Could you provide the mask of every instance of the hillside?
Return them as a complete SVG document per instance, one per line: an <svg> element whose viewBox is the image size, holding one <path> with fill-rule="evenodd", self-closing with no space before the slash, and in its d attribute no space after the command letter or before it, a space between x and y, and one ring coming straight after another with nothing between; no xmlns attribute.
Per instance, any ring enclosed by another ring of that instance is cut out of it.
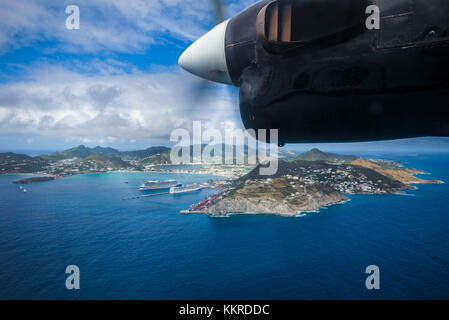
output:
<svg viewBox="0 0 449 320"><path fill-rule="evenodd" d="M78 161L77 165L79 166L81 170L89 170L94 169L96 170L108 168L119 169L131 168L133 166L128 163L124 161L117 157L100 154L93 154Z"/></svg>
<svg viewBox="0 0 449 320"><path fill-rule="evenodd" d="M93 154L97 153L101 153L103 150L103 148L95 150L84 146L85 145L81 145L76 147L60 152L53 153L48 155L40 155L41 158L55 161L59 160L75 158L85 158ZM108 153L110 152L109 150Z"/></svg>
<svg viewBox="0 0 449 320"><path fill-rule="evenodd" d="M83 159L96 154L101 154L107 156L111 156L129 160L137 160L142 159L171 149L164 147L151 147L144 150L128 151L122 152L113 148L108 147L104 147L98 146L94 148L90 148L83 145L79 145L79 146L60 152L53 153L48 155L41 155L40 157L44 159L56 161L61 160L67 159L78 158Z"/></svg>
<svg viewBox="0 0 449 320"><path fill-rule="evenodd" d="M163 147L158 147L154 147L152 151L156 151L160 148L163 150L155 154L147 157L141 160L139 164L144 165L171 164L170 153L171 149ZM242 158L245 164L249 164L248 155L251 154L257 154L255 149L250 149L247 145L242 148L238 148L234 146L233 149L234 157L233 164L236 164L236 160L238 157ZM278 153L279 159L285 160L289 160L294 158L298 155L296 152L286 149L278 149ZM225 157L226 145L222 144L214 146L219 149L221 149L222 157L222 163L225 163ZM198 162L193 160L193 152L194 146L190 146L190 162ZM204 150L207 145L200 145L201 155L203 155ZM215 149L211 149L210 157L213 157ZM253 163L257 159L253 157L250 159Z"/></svg>
<svg viewBox="0 0 449 320"><path fill-rule="evenodd" d="M98 146L89 150L91 150L91 155L94 154L100 154L110 156L120 157L122 154L122 152L110 147L104 147Z"/></svg>
<svg viewBox="0 0 449 320"><path fill-rule="evenodd" d="M402 189L414 188L409 183L440 183L440 181L433 180L427 181L413 176L423 172L415 169L402 168L394 162L364 159L353 156L344 156L322 152L316 148L302 155L301 160L283 161L278 161L278 170L276 174L269 176L260 175L259 166L240 178L235 180L218 194L198 204L193 205L187 210L183 210L182 213L203 213L213 216L222 216L233 213L253 213L276 214L291 216L296 215L300 212L315 211L319 208L347 200L347 194L389 194L400 193ZM321 159L313 161L309 159Z"/></svg>
<svg viewBox="0 0 449 320"><path fill-rule="evenodd" d="M415 175L424 173L423 171L414 169L406 168L401 168L401 167L379 162L375 162L371 160L359 158L359 159L352 161L351 164L371 169L384 175L394 180L399 181L404 184L408 184L419 183L417 184L426 183L441 183L441 181L435 180L427 180L416 177Z"/></svg>
<svg viewBox="0 0 449 320"><path fill-rule="evenodd" d="M121 152L121 156L136 159L142 159L150 157L154 155L160 154L163 153L170 152L170 148L169 148L162 146L158 146L156 147L151 147L144 150Z"/></svg>
<svg viewBox="0 0 449 320"><path fill-rule="evenodd" d="M358 157L353 155L341 155L332 153L324 152L316 148L315 148L311 150L302 154L292 160L316 161L340 162L353 161L357 159L358 159Z"/></svg>
<svg viewBox="0 0 449 320"><path fill-rule="evenodd" d="M15 173L31 173L44 172L56 176L63 176L85 172L100 172L123 169L131 169L138 170L138 168L116 156L101 154L91 154L83 158L79 158L74 155L81 156L87 154L81 148L73 149L64 155L64 157L70 155L70 160L54 160L59 157L54 156L53 159L44 159L40 156L32 157L22 154L16 154L11 152L0 154L0 173L8 174ZM103 151L109 149L103 147Z"/></svg>
<svg viewBox="0 0 449 320"><path fill-rule="evenodd" d="M315 184L307 187L297 184L291 185L289 178L276 178L265 182L257 181L249 181L243 186L237 189L222 200L216 203L206 210L206 213L212 216L223 216L232 213L252 213L275 214L289 216L296 216L298 212L311 211L315 211L322 207L347 200L346 195L327 185Z"/></svg>
<svg viewBox="0 0 449 320"><path fill-rule="evenodd" d="M297 160L289 162L279 161L278 166L278 170L276 174L271 176L260 176L258 167L254 169L246 175L235 181L235 185L240 185L245 183L249 180L260 180L282 178L288 176L295 176L305 181L312 181L318 183L345 184L345 182L350 183L354 181L360 181L361 184L368 180L373 185L389 193L394 193L400 188L407 187L404 183L384 175L380 172L373 169L356 165L340 164L330 164L324 161L314 161Z"/></svg>
<svg viewBox="0 0 449 320"><path fill-rule="evenodd" d="M152 165L171 164L170 155L170 149L167 150L150 156L139 161L139 165L143 166Z"/></svg>
<svg viewBox="0 0 449 320"><path fill-rule="evenodd" d="M0 173L26 173L44 171L49 164L47 161L39 157L31 157L27 155L9 152L7 153L0 153Z"/></svg>

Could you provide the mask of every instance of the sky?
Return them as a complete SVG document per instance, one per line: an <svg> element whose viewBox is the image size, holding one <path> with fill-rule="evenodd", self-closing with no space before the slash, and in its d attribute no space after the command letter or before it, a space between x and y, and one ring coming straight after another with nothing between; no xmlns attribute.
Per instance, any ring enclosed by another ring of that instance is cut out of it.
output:
<svg viewBox="0 0 449 320"><path fill-rule="evenodd" d="M193 120L202 120L205 126L217 127L230 126L242 127L238 111L238 91L220 84L210 86L199 101L194 93L202 82L179 67L177 61L182 52L194 41L213 27L215 19L212 1L156 0L15 0L11 1L0 1L0 149L57 149L81 144L90 145L109 145L125 149L130 149L159 144L167 144L170 133L177 128L189 128ZM67 5L78 5L80 12L80 30L70 30L66 29L66 20L69 15L65 12ZM227 16L232 16L256 1L250 0L227 0L226 5Z"/></svg>
<svg viewBox="0 0 449 320"><path fill-rule="evenodd" d="M177 61L182 52L195 40L213 27L215 19L212 1L180 0L0 0L0 150L61 150L81 144L89 146L103 145L125 150L145 148L154 145L169 145L169 134L176 128L190 128L194 120L203 122L203 126L215 128L243 127L238 110L238 90L219 84L211 84L203 93L203 99L197 99L196 92L202 81L178 67ZM80 30L70 30L66 29L66 9L67 5L77 5L80 10ZM225 13L230 17L252 4L256 0L225 0ZM394 146L412 143L416 140L406 140L393 143ZM378 145L366 144L354 144L347 146L352 148ZM430 144L433 149L436 142L446 145L447 141L436 139ZM429 139L420 139L418 145L425 145ZM323 145L332 150L341 145ZM308 144L296 148L309 148Z"/></svg>

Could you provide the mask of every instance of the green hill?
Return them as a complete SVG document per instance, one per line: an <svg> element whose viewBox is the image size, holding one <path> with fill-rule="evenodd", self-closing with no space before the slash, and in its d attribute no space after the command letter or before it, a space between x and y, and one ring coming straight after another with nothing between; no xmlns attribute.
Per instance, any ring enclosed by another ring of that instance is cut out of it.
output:
<svg viewBox="0 0 449 320"><path fill-rule="evenodd" d="M90 148L82 145L60 152L53 153L48 155L41 155L40 157L47 160L51 160L55 161L67 159L78 158L83 159L96 154L100 154L108 156L112 156L117 157L123 159L130 159L137 160L149 157L168 150L169 151L170 149L166 147L151 147L144 150L130 151L122 152L113 148L108 147L104 147L98 146L94 148Z"/></svg>
<svg viewBox="0 0 449 320"><path fill-rule="evenodd" d="M144 166L147 165L170 164L171 163L170 156L171 149L163 147L163 151L145 158L138 163ZM236 159L238 156L243 158L245 163L248 163L248 154L256 154L256 149L251 149L246 145L241 148L233 147L234 154L233 163L236 164ZM285 149L278 149L279 159L287 160L295 158L297 155L297 153L293 151ZM222 163L226 162L225 161L225 157L226 145L222 144L215 147L221 149L222 155ZM193 158L193 151L194 147L192 144L190 147L190 161L195 162ZM207 145L204 144L199 147L201 151L202 156L204 149ZM212 149L210 156L213 157L214 155L214 149ZM254 160L254 158L251 159Z"/></svg>
<svg viewBox="0 0 449 320"><path fill-rule="evenodd" d="M110 147L104 147L98 146L90 150L94 153L91 154L101 154L110 156L114 156L119 157L123 154L120 151Z"/></svg>
<svg viewBox="0 0 449 320"><path fill-rule="evenodd" d="M152 155L142 160L138 163L142 166L151 165L170 164L171 163L170 156L170 149L167 150L157 154Z"/></svg>
<svg viewBox="0 0 449 320"><path fill-rule="evenodd" d="M331 161L342 162L353 161L357 159L358 159L358 157L354 155L341 155L332 153L324 152L316 148L313 149L300 155L292 160L314 161L324 161L333 162Z"/></svg>
<svg viewBox="0 0 449 320"><path fill-rule="evenodd" d="M79 160L78 165L83 168L111 168L118 169L131 168L132 166L128 162L124 161L117 157L100 154L93 154L83 159Z"/></svg>
<svg viewBox="0 0 449 320"><path fill-rule="evenodd" d="M137 159L142 159L150 157L154 155L160 154L166 152L170 152L170 148L169 148L162 146L157 146L155 147L150 147L144 150L131 151L123 152L121 154L122 158L123 156L125 157Z"/></svg>
<svg viewBox="0 0 449 320"><path fill-rule="evenodd" d="M0 173L27 173L43 171L45 167L49 164L46 160L39 157L31 157L27 155L23 154L18 154L9 152L7 153L0 153Z"/></svg>
<svg viewBox="0 0 449 320"><path fill-rule="evenodd" d="M115 149L111 148L105 148L98 146L94 148L85 147L84 144L76 147L60 152L53 153L48 155L41 155L40 157L45 159L52 160L59 160L75 158L80 158L82 159L94 154L102 154L110 156L120 156L121 152Z"/></svg>

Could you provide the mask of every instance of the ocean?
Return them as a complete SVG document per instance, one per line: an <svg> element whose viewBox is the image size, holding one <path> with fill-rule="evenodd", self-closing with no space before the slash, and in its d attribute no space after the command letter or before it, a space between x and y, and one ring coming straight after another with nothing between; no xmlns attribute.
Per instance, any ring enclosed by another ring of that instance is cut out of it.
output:
<svg viewBox="0 0 449 320"><path fill-rule="evenodd" d="M42 183L27 185L28 193L21 192L12 182L24 175L0 175L0 299L445 299L449 298L449 184L435 185L418 185L418 189L405 191L407 195L350 195L351 201L294 218L266 215L235 215L225 218L213 218L203 215L181 215L178 211L205 198L212 190L180 195L166 195L128 200L122 199L138 195L137 187L146 180L173 178L186 183L205 181L212 177L186 174L129 173L80 175ZM449 181L449 154L382 154L382 158L403 161L405 165L429 171L425 178ZM376 264L380 270L380 290L367 290L365 268ZM67 265L77 265L80 269L80 290L66 290Z"/></svg>

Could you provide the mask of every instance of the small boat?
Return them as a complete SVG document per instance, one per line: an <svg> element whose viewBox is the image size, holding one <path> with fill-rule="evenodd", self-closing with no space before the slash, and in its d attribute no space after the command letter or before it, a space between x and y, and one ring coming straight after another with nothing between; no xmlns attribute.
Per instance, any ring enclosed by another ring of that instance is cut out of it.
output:
<svg viewBox="0 0 449 320"><path fill-rule="evenodd" d="M23 191L25 194L27 191L27 189L24 188Z"/></svg>
<svg viewBox="0 0 449 320"><path fill-rule="evenodd" d="M175 180L172 179L163 181L155 180L149 180L143 184L139 187L138 191L147 191L158 190L169 189L173 186L177 185L179 183Z"/></svg>
<svg viewBox="0 0 449 320"><path fill-rule="evenodd" d="M178 184L170 188L170 194L175 194L191 192L197 191L201 189L202 188L201 186L197 184L186 185L180 184Z"/></svg>

